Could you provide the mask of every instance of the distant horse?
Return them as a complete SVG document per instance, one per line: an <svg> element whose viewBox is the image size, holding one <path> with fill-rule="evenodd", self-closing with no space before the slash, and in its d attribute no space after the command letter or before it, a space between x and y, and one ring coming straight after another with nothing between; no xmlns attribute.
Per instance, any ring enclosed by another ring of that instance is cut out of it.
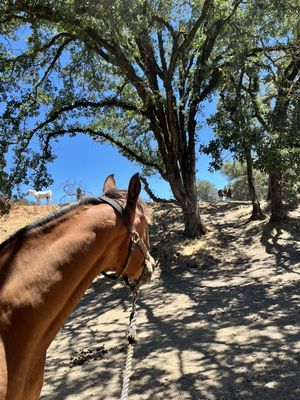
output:
<svg viewBox="0 0 300 400"><path fill-rule="evenodd" d="M227 200L232 198L232 189L230 186L228 189L220 190L218 190L218 196L220 201L222 201L225 196Z"/></svg>
<svg viewBox="0 0 300 400"><path fill-rule="evenodd" d="M150 207L138 199L141 188L139 175L135 174L130 180L128 191L115 190L115 182L112 174L107 178L104 185L104 195L99 197L89 197L56 211L40 220L21 229L0 245L0 400L38 400L43 382L46 351L56 334L94 279L102 271L115 271L119 277L126 277L133 293L144 283L149 282L154 268L154 261L149 253L148 226L150 219Z"/></svg>
<svg viewBox="0 0 300 400"><path fill-rule="evenodd" d="M32 195L36 198L37 204L40 204L40 199L46 198L47 199L47 203L48 205L52 198L52 192L51 190L45 191L28 190L28 191L27 195L31 194Z"/></svg>

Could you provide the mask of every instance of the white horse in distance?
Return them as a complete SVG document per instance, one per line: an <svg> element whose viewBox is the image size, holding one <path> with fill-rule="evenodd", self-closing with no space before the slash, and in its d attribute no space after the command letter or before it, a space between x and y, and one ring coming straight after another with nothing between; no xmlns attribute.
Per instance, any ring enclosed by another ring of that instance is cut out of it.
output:
<svg viewBox="0 0 300 400"><path fill-rule="evenodd" d="M47 204L52 201L52 192L51 190L45 191L28 190L28 195L30 194L34 196L36 198L37 204L40 204L40 199L46 198L47 200Z"/></svg>

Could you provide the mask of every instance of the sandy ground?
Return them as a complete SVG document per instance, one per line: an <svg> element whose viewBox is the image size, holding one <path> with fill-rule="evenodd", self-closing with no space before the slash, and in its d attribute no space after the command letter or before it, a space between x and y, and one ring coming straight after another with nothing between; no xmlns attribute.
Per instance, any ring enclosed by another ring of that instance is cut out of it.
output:
<svg viewBox="0 0 300 400"><path fill-rule="evenodd" d="M210 231L204 239L188 241L183 237L179 210L172 206L156 207L152 229L152 253L159 260L160 272L153 283L142 291L138 305L138 323L139 342L135 348L133 374L130 385L130 399L173 400L300 400L300 298L299 294L300 270L300 206L290 210L290 222L278 229L264 221L248 222L250 205L233 203L201 204L203 217ZM114 285L102 278L97 278L49 348L41 400L83 400L87 399L112 400L119 398L126 355L125 333L130 311L130 300L127 289L119 285ZM43 215L54 206L16 207L9 216L0 218L0 240L25 224Z"/></svg>

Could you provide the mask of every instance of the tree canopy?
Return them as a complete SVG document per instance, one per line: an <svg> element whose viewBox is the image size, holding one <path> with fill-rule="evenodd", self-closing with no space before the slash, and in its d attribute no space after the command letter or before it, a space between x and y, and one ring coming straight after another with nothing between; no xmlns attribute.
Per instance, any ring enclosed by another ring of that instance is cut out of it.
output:
<svg viewBox="0 0 300 400"><path fill-rule="evenodd" d="M272 217L280 219L284 216L282 205L282 190L295 187L293 191L285 191L286 199L288 193L295 197L296 185L300 172L300 122L299 118L300 82L300 54L299 49L300 39L299 8L296 1L278 2L253 2L244 15L253 18L255 24L260 27L260 34L243 35L243 50L234 54L235 62L227 65L225 71L216 113L212 117L209 122L214 128L216 137L205 150L213 155L213 166L218 169L222 163L222 149L228 149L232 152L235 159L247 163L249 170L254 166L269 175L271 199ZM244 29L253 29L252 22ZM258 39L261 45L254 47ZM245 53L245 49L253 49Z"/></svg>
<svg viewBox="0 0 300 400"><path fill-rule="evenodd" d="M2 101L6 106L2 118L1 147L4 152L10 147L14 150L16 165L12 172L13 185L27 180L31 170L34 186L39 187L49 180L45 165L54 158L51 145L58 137L67 134L86 133L98 141L108 141L117 147L126 157L143 165L145 174L157 172L169 183L176 200L183 210L187 236L194 236L205 232L196 202L195 165L195 149L198 134L201 105L217 88L221 78L221 66L225 63L226 50L231 44L222 38L231 20L242 5L242 1L201 0L184 3L177 1L71 1L61 2L49 1L5 1L0 8L1 31L5 40L1 41ZM33 140L39 140L38 150L29 146Z"/></svg>
<svg viewBox="0 0 300 400"><path fill-rule="evenodd" d="M210 181L206 180L198 180L197 183L197 193L200 201L212 201L216 199L217 197L217 189Z"/></svg>
<svg viewBox="0 0 300 400"><path fill-rule="evenodd" d="M295 35L297 30L294 15L297 1L262 2L251 0L195 0L188 2L173 0L117 0L113 1L79 0L56 1L52 0L4 0L0 6L0 26L2 38L0 42L0 103L3 107L0 126L0 154L13 154L15 164L6 181L8 191L22 182L32 181L37 189L48 184L51 179L47 172L47 164L56 157L51 146L62 135L88 134L97 142L108 141L128 158L142 165L145 176L156 172L169 183L176 202L182 208L186 234L190 237L205 233L197 203L196 182L196 151L203 120L202 111L203 103L211 98L250 56L246 72L251 82L249 95L253 100L254 84L259 76L265 79L267 72L272 75L272 62L267 63L273 50L289 49L291 55L296 53ZM285 65L289 80L295 64ZM282 12L286 12L293 27L288 28ZM295 99L291 102L297 110L299 102ZM262 65L268 66L261 72ZM270 106L275 102L270 98ZM284 61L280 68L284 70Z"/></svg>
<svg viewBox="0 0 300 400"><path fill-rule="evenodd" d="M223 164L221 169L222 173L226 176L232 189L233 195L233 200L250 200L249 190L248 186L247 177L247 169L246 165L238 162L227 162ZM253 172L257 195L259 200L266 200L268 191L268 179L267 175L262 173L258 170L255 169Z"/></svg>

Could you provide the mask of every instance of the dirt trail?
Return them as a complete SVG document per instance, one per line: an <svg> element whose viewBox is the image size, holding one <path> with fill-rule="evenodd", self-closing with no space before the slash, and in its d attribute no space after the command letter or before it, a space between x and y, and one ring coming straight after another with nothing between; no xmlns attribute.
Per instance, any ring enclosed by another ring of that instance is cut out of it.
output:
<svg viewBox="0 0 300 400"><path fill-rule="evenodd" d="M152 229L152 252L160 262L160 274L151 286L144 289L139 300L138 329L140 341L134 352L134 372L130 386L130 400L150 399L157 400L189 399L198 400L295 400L300 398L300 315L299 311L300 255L300 207L292 209L290 222L278 230L263 221L247 222L250 211L249 205L220 203L212 205L202 204L204 218L209 228L209 233L205 239L187 241L181 234L182 225L179 220L179 210L173 207L155 207L155 217ZM130 302L127 290L119 285L115 286L99 277L93 284L49 348L42 400L86 399L109 400L119 399L126 352L124 334L126 330L130 309ZM74 355L75 351L80 365L74 365Z"/></svg>

